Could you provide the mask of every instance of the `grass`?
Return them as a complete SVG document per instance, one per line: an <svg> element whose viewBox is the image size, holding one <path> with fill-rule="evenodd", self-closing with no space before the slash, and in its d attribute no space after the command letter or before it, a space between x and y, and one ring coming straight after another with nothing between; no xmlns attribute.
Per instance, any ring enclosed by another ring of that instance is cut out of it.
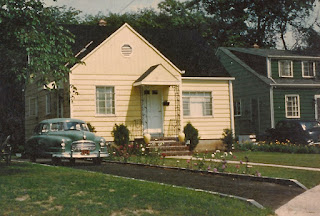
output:
<svg viewBox="0 0 320 216"><path fill-rule="evenodd" d="M242 201L234 199L221 197L203 192L196 191L153 183L121 178L109 175L78 170L66 167L50 167L37 164L23 163L13 163L9 166L5 166L0 161L0 215L250 215L269 215L273 213L269 210L261 210Z"/></svg>
<svg viewBox="0 0 320 216"><path fill-rule="evenodd" d="M292 166L296 166L309 167L320 168L320 155L318 154L292 154L288 153L268 152L258 152L247 151L243 152L234 152L234 156L236 156L236 158L232 158L232 160L242 160L246 156L249 158L250 162L264 163L273 164L287 165Z"/></svg>

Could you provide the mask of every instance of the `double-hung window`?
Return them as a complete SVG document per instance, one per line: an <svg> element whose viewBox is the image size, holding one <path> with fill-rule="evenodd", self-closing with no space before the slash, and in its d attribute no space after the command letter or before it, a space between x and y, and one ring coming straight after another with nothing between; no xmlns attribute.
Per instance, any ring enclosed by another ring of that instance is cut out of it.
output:
<svg viewBox="0 0 320 216"><path fill-rule="evenodd" d="M306 78L311 78L315 76L315 62L309 61L302 61L302 76Z"/></svg>
<svg viewBox="0 0 320 216"><path fill-rule="evenodd" d="M115 114L115 91L113 86L97 86L96 89L96 114L101 115L111 115Z"/></svg>
<svg viewBox="0 0 320 216"><path fill-rule="evenodd" d="M280 60L278 63L279 72L279 76L282 77L293 77L293 62L289 60Z"/></svg>
<svg viewBox="0 0 320 216"><path fill-rule="evenodd" d="M182 93L183 99L183 112L184 116L196 117L211 116L212 116L213 112L212 105L212 93L210 92L192 92L186 91Z"/></svg>
<svg viewBox="0 0 320 216"><path fill-rule="evenodd" d="M285 95L285 104L286 114L286 118L300 118L300 104L299 95Z"/></svg>

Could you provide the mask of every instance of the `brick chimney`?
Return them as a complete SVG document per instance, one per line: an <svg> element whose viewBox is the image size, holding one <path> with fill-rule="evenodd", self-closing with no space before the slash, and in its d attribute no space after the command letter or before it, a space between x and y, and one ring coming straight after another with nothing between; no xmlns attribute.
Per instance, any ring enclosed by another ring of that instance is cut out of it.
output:
<svg viewBox="0 0 320 216"><path fill-rule="evenodd" d="M99 20L98 25L101 26L106 26L107 24L107 23L104 19L100 19L102 20Z"/></svg>

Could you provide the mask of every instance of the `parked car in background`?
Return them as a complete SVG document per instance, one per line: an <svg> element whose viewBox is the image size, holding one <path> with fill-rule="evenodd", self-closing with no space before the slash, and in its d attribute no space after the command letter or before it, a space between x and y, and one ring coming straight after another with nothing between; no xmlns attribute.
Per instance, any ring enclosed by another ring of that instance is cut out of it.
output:
<svg viewBox="0 0 320 216"><path fill-rule="evenodd" d="M282 120L277 123L275 128L273 129L268 130L267 134L268 138L269 141L273 141L288 142L292 143L297 144L309 145L320 144L320 125L318 121L312 120L297 120L289 119L287 120Z"/></svg>
<svg viewBox="0 0 320 216"><path fill-rule="evenodd" d="M60 163L63 158L69 159L71 163L74 163L76 158L81 158L92 159L95 164L100 164L102 158L108 157L108 153L105 139L94 134L95 133L90 132L86 122L77 119L65 118L58 118L54 119L50 119L42 121L35 127L33 135L26 141L26 152L32 161L36 161L37 158L51 156L53 163Z"/></svg>

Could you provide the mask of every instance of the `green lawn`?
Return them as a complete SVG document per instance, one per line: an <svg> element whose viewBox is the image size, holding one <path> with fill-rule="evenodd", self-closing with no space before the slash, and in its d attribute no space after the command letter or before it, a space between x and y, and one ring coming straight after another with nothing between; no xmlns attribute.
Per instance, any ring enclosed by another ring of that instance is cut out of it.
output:
<svg viewBox="0 0 320 216"><path fill-rule="evenodd" d="M268 152L258 152L246 151L244 152L234 152L234 154L233 155L237 157L235 158L230 158L230 160L244 160L245 155L246 156L248 157L250 162L264 163L273 164L277 164L295 166L309 167L320 168L320 154L292 154L288 153Z"/></svg>
<svg viewBox="0 0 320 216"><path fill-rule="evenodd" d="M0 162L0 215L229 215L269 215L273 213L269 210L261 210L242 201L234 199L221 197L203 192L196 191L148 182L126 179L104 174L71 169L67 167L55 167L43 166L38 164L22 163L13 163L9 166L4 166L4 162Z"/></svg>

